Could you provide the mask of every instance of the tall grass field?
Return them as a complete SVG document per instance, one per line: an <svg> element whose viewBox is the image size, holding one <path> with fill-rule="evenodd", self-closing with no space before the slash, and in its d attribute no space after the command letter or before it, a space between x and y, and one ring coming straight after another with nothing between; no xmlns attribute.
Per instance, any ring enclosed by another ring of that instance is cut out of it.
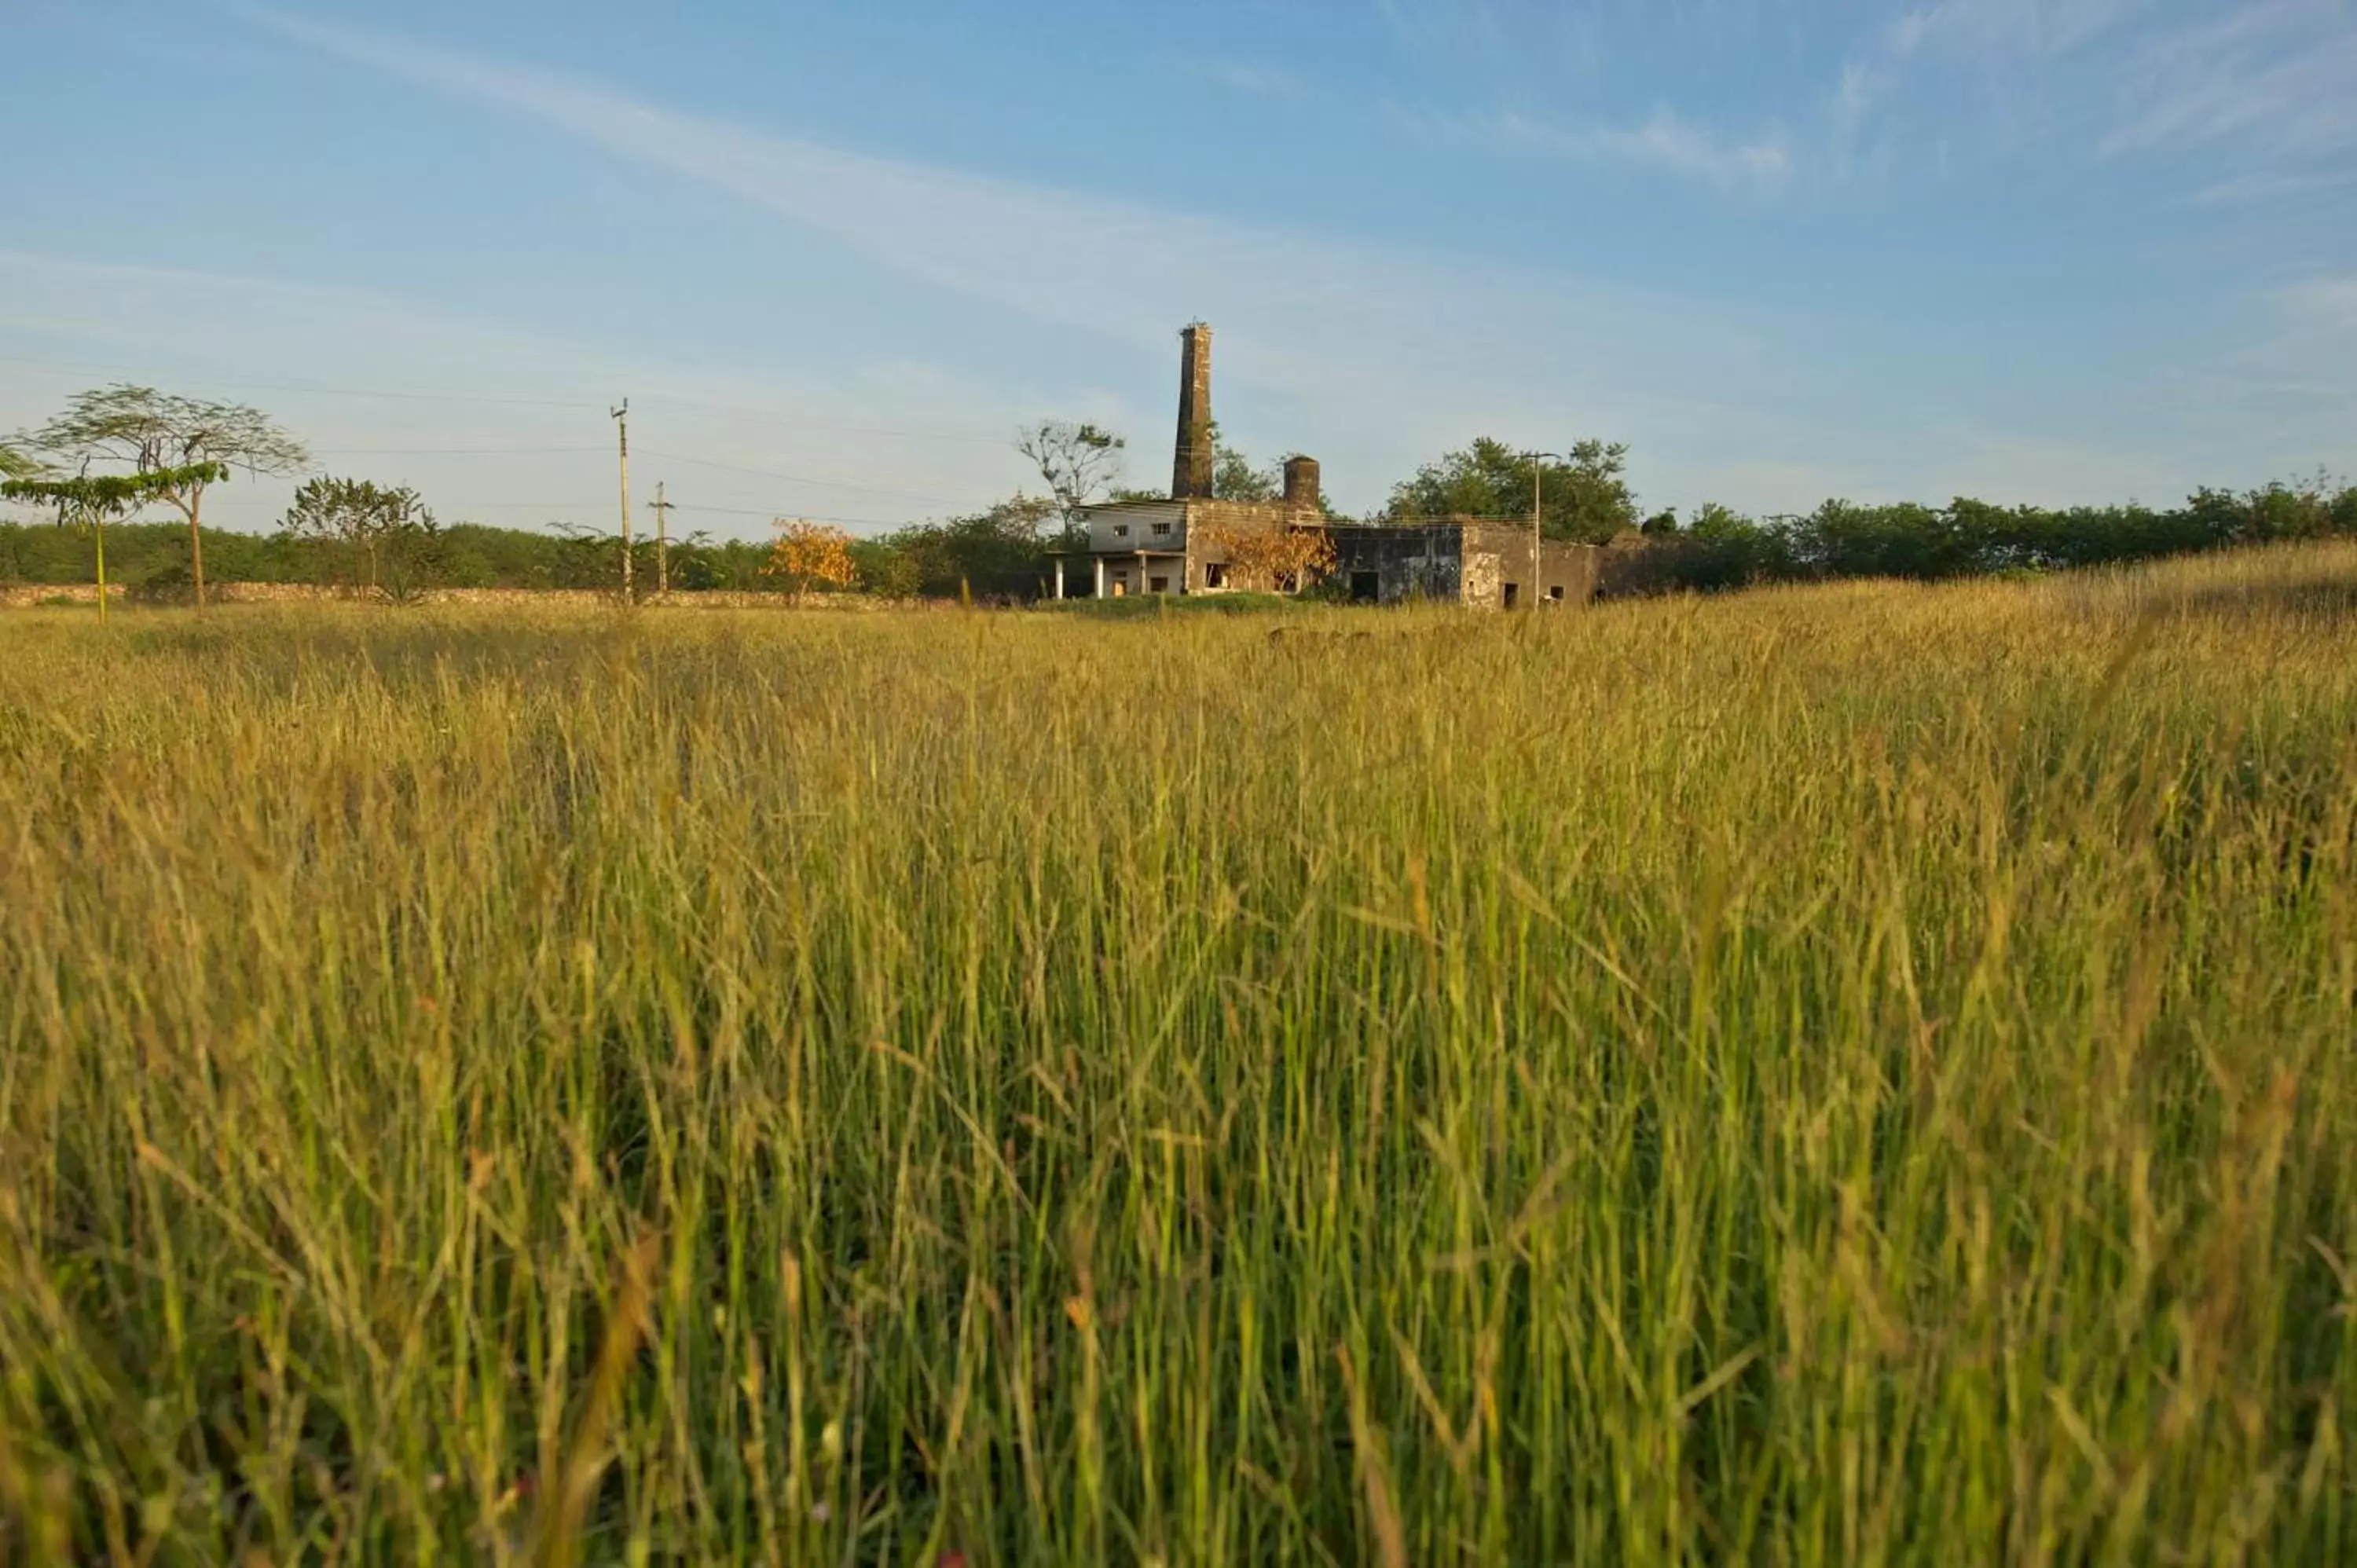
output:
<svg viewBox="0 0 2357 1568"><path fill-rule="evenodd" d="M1811 587L1526 616L1298 608L1244 616L291 607L0 616L0 1556L27 1563L2352 1563L2357 1546L2357 553L2338 545L2029 583Z"/></svg>

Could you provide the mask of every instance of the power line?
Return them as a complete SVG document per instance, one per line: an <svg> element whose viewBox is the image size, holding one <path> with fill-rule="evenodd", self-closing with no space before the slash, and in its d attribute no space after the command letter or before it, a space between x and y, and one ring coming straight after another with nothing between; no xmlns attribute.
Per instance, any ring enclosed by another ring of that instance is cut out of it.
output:
<svg viewBox="0 0 2357 1568"><path fill-rule="evenodd" d="M462 508L440 507L436 510L457 511L495 510L582 510L593 507L603 508L612 504L609 498L592 500L544 501L476 502ZM230 495L214 495L209 492L205 502L208 513L216 507L242 508L264 507L278 510L284 503L258 497Z"/></svg>
<svg viewBox="0 0 2357 1568"><path fill-rule="evenodd" d="M790 474L674 453L644 451L646 456L814 487L833 489L889 499L901 499L944 506L961 506L965 502L946 498Z"/></svg>
<svg viewBox="0 0 2357 1568"><path fill-rule="evenodd" d="M800 412L682 396L658 394L641 398L641 402L710 409L721 412L743 413L792 424L799 428L888 435L918 440L950 440L1011 447L1008 438L1000 435L984 435L971 430L813 421Z"/></svg>
<svg viewBox="0 0 2357 1568"><path fill-rule="evenodd" d="M449 391L341 387L306 382L273 383L199 377L186 383L237 391L285 392L405 401L459 402L497 405L585 409L603 406L590 400L537 398ZM914 440L946 440L1000 446L1009 445L1003 435L985 435L972 430L813 421L799 412L673 394L655 394L640 402L713 410L793 423L798 428L886 435ZM0 355L0 361L91 374L152 374L148 367L58 360L31 356Z"/></svg>
<svg viewBox="0 0 2357 1568"><path fill-rule="evenodd" d="M869 518L813 513L790 507L732 507L673 501L674 510L722 515L793 518L850 525L891 528L908 526L911 520ZM1530 519L1527 510L1514 514L1425 513L1332 520L1331 525L1355 527L1402 527L1420 523L1474 522L1523 524ZM479 502L462 506L443 505L438 510L453 514L498 510L586 510L612 504L608 499L579 499L562 501L533 501ZM227 494L208 497L208 508L278 507L280 503L257 497ZM603 453L603 447L587 449Z"/></svg>
<svg viewBox="0 0 2357 1568"><path fill-rule="evenodd" d="M600 406L587 401L531 398L442 391L410 391L339 387L307 383L246 382L199 377L185 384L245 391L291 392L320 395L436 402L461 402L491 404L581 409ZM22 356L0 355L0 362L31 365L92 374L152 373L141 367L77 363Z"/></svg>
<svg viewBox="0 0 2357 1568"><path fill-rule="evenodd" d="M831 489L888 499L900 499L949 508L968 504L955 499L780 472L676 453L642 450L640 456L818 488ZM503 456L532 455L583 455L605 452L604 446L563 446L453 447L417 448L384 447L312 448L310 456L317 457L361 456Z"/></svg>
<svg viewBox="0 0 2357 1568"><path fill-rule="evenodd" d="M507 456L603 453L603 446L519 446L504 447L395 448L387 447L312 448L313 456L336 456L363 455L411 456Z"/></svg>
<svg viewBox="0 0 2357 1568"><path fill-rule="evenodd" d="M909 525L908 520L888 520L823 515L786 509L761 509L732 508L687 503L673 503L674 509L681 511L737 516L758 516L779 520L823 521L845 525L886 528L899 528Z"/></svg>
<svg viewBox="0 0 2357 1568"><path fill-rule="evenodd" d="M759 508L728 507L670 501L671 510L717 515L812 521L851 526L896 529L910 525L910 520L856 517L814 513L784 507ZM612 506L611 498L559 501L474 502L463 505L437 505L437 512L459 519L470 513L498 510L541 510L554 513L586 512ZM258 498L239 496L208 496L207 510L264 507L276 510L281 503Z"/></svg>

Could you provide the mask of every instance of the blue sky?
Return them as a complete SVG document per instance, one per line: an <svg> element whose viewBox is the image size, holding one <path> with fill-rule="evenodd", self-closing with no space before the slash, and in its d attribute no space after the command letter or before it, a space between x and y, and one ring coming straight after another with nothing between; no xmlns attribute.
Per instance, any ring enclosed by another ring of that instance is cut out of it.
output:
<svg viewBox="0 0 2357 1568"><path fill-rule="evenodd" d="M2357 0L1927 0L1883 5L1811 0L1203 0L1197 4L608 5L583 0L219 5L204 0L11 0L0 70L0 144L14 149L0 251L0 431L38 421L76 388L121 378L263 404L312 443L323 468L418 484L446 519L611 521L611 401L630 398L637 499L665 479L687 528L758 536L772 513L840 518L861 529L978 506L1026 482L1009 436L1027 417L1094 418L1129 435L1131 480L1167 483L1180 325L1215 324L1222 428L1253 454L1314 453L1344 506L1369 508L1419 461L1480 434L1552 448L1589 434L1625 441L1646 504L1800 510L1823 499L2169 499L2192 487L2357 468ZM241 484L219 496L222 522L268 527L284 488Z"/></svg>

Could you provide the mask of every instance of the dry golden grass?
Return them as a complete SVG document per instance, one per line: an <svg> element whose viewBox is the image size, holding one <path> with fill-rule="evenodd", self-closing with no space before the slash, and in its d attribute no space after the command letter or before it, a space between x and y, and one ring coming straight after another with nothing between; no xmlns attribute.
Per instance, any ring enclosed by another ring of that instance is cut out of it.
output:
<svg viewBox="0 0 2357 1568"><path fill-rule="evenodd" d="M2113 576L1934 588L1856 585L1523 618L1344 611L1108 620L1053 613L845 617L277 609L0 618L0 1554L120 1562L608 1560L1091 1562L2312 1562L2357 1558L2357 550L2225 557Z"/></svg>

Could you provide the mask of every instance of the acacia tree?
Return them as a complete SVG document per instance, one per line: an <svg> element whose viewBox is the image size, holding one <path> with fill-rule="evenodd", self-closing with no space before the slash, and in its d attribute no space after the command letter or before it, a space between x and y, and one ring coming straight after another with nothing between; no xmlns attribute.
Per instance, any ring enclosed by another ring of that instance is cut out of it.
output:
<svg viewBox="0 0 2357 1568"><path fill-rule="evenodd" d="M201 529L201 506L209 486L227 478L230 465L242 467L253 474L285 474L299 470L309 459L303 445L263 413L246 404L189 399L128 383L78 393L61 414L23 438L33 448L64 456L128 465L133 474L171 477L156 487L152 498L169 505L185 518L189 527L191 575L198 608L205 603Z"/></svg>
<svg viewBox="0 0 2357 1568"><path fill-rule="evenodd" d="M93 533L95 545L95 578L100 620L104 622L107 605L104 540L104 524L134 515L150 501L175 489L215 482L227 476L220 464L206 463L127 475L81 475L70 478L41 478L23 475L0 480L0 499L56 506L59 525L84 528Z"/></svg>

